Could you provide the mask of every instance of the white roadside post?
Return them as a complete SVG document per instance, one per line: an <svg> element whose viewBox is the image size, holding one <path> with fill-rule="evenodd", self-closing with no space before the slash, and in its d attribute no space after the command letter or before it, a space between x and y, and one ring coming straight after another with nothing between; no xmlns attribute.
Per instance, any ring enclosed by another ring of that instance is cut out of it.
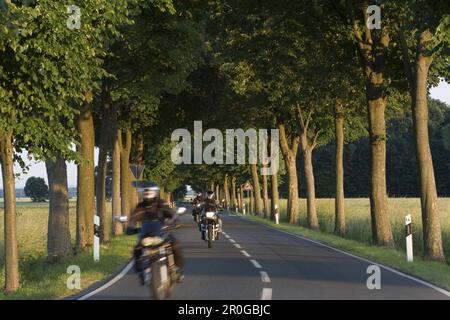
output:
<svg viewBox="0 0 450 320"><path fill-rule="evenodd" d="M275 218L276 224L279 224L279 214L278 207L279 206L275 205Z"/></svg>
<svg viewBox="0 0 450 320"><path fill-rule="evenodd" d="M98 215L94 215L94 259L95 262L98 262L100 258L100 240L99 236L100 226L100 218Z"/></svg>
<svg viewBox="0 0 450 320"><path fill-rule="evenodd" d="M413 252L412 233L412 218L410 214L406 216L405 217L405 224L406 238L406 242L407 260L409 262L413 262Z"/></svg>

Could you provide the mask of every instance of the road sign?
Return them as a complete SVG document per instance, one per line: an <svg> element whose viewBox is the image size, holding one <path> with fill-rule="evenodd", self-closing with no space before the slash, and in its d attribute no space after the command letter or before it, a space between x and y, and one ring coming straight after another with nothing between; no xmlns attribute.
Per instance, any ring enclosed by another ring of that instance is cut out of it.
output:
<svg viewBox="0 0 450 320"><path fill-rule="evenodd" d="M244 185L243 188L243 190L248 191L252 191L253 189L252 184L251 186L250 182L247 181Z"/></svg>
<svg viewBox="0 0 450 320"><path fill-rule="evenodd" d="M145 165L134 164L130 164L130 169L132 172L136 180L140 180L141 177L145 167Z"/></svg>

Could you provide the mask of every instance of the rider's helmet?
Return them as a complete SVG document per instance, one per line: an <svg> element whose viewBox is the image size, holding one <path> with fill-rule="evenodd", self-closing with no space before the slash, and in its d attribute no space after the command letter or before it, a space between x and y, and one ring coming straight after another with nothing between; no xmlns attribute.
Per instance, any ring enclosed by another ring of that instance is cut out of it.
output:
<svg viewBox="0 0 450 320"><path fill-rule="evenodd" d="M143 192L143 199L146 200L151 200L155 199L159 197L160 191L159 187L155 186L153 187L145 188Z"/></svg>
<svg viewBox="0 0 450 320"><path fill-rule="evenodd" d="M212 191L208 191L207 194L207 198L209 199L213 199L214 197L214 192Z"/></svg>

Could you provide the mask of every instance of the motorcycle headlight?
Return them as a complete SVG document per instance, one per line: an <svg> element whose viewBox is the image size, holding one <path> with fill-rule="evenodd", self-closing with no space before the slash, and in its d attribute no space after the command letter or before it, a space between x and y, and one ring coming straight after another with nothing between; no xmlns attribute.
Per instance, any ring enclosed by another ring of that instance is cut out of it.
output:
<svg viewBox="0 0 450 320"><path fill-rule="evenodd" d="M165 240L160 237L146 237L141 240L142 245L146 247L149 246L156 246L160 244Z"/></svg>
<svg viewBox="0 0 450 320"><path fill-rule="evenodd" d="M206 218L215 218L216 213L214 212L206 212Z"/></svg>

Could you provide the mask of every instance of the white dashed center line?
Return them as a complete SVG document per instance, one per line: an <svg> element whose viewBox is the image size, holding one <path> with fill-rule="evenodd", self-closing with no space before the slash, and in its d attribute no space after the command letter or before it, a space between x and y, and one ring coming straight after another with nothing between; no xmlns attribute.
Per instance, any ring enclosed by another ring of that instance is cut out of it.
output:
<svg viewBox="0 0 450 320"><path fill-rule="evenodd" d="M241 253L245 256L249 258L250 257L251 257L245 250L241 250Z"/></svg>
<svg viewBox="0 0 450 320"><path fill-rule="evenodd" d="M250 261L255 267L256 268L258 269L262 269L262 267L256 260L252 259L250 259Z"/></svg>
<svg viewBox="0 0 450 320"><path fill-rule="evenodd" d="M267 273L268 272L262 271L260 271L261 277L262 282L266 283L270 283L271 281Z"/></svg>
<svg viewBox="0 0 450 320"><path fill-rule="evenodd" d="M263 288L261 298L261 300L271 300L272 298L272 288ZM266 271L260 271L261 281L264 283L270 283L271 281L270 277ZM236 248L241 249L242 249L241 245L237 243L237 242L224 232L222 232L225 236ZM256 269L262 269L262 267L257 261L253 259L249 259L249 260L253 265ZM245 257L250 258L251 256L247 251L243 250L241 250L241 252Z"/></svg>

